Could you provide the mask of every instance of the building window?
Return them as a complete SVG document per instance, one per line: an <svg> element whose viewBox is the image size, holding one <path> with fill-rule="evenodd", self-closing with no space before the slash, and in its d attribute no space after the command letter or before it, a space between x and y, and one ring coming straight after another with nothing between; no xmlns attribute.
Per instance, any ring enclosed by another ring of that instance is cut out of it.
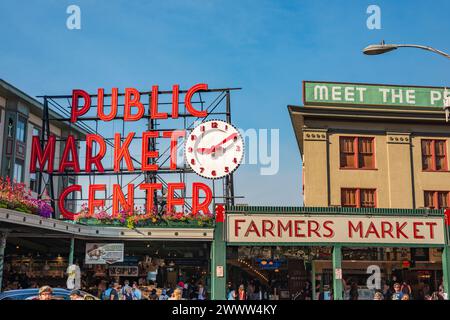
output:
<svg viewBox="0 0 450 320"><path fill-rule="evenodd" d="M376 208L376 189L370 189L348 188L342 188L341 191L341 207L368 208Z"/></svg>
<svg viewBox="0 0 450 320"><path fill-rule="evenodd" d="M434 140L424 139L421 141L422 157L422 164L423 170L428 171L447 171L446 140Z"/></svg>
<svg viewBox="0 0 450 320"><path fill-rule="evenodd" d="M340 137L340 168L365 169L374 169L375 167L374 142L374 138L370 137Z"/></svg>
<svg viewBox="0 0 450 320"><path fill-rule="evenodd" d="M447 191L425 191L424 194L424 205L426 208L435 209L439 209L448 208L448 198L449 192Z"/></svg>
<svg viewBox="0 0 450 320"><path fill-rule="evenodd" d="M33 136L38 136L40 138L41 133L40 128L33 126L32 133Z"/></svg>
<svg viewBox="0 0 450 320"><path fill-rule="evenodd" d="M14 165L14 174L13 176L15 181L20 183L23 182L23 164L19 162L16 162Z"/></svg>
<svg viewBox="0 0 450 320"><path fill-rule="evenodd" d="M25 142L26 128L26 122L24 119L20 118L19 119L17 123L16 137L16 141L17 140L21 142Z"/></svg>

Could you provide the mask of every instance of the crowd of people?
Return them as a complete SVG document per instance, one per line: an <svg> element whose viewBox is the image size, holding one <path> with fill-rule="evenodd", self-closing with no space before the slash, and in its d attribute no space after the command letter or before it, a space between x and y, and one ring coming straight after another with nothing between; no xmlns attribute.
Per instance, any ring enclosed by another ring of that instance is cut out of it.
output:
<svg viewBox="0 0 450 320"><path fill-rule="evenodd" d="M206 289L201 281L196 282L192 281L186 283L179 281L175 288L164 288L156 287L155 283L150 282L148 286L138 286L138 283L134 281L131 285L129 281L125 280L122 285L117 281L111 282L108 287L103 290L101 289L97 290L94 294L102 300L206 300L207 296L207 292Z"/></svg>
<svg viewBox="0 0 450 320"><path fill-rule="evenodd" d="M394 286L385 285L383 290L377 291L374 296L374 300L410 300L414 299L413 292L410 285L405 282L401 283L397 282L392 285ZM420 292L421 297L417 297L417 299L424 300L445 300L445 296L443 286L439 286L439 291L430 292L428 285L423 288L425 289Z"/></svg>

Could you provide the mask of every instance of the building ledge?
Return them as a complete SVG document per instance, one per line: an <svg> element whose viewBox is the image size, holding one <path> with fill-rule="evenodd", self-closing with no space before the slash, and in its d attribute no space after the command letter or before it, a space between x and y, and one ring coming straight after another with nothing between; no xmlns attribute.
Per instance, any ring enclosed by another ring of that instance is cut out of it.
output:
<svg viewBox="0 0 450 320"><path fill-rule="evenodd" d="M142 240L146 239L151 240L176 240L211 241L213 238L214 228L190 227L185 226L175 227L171 226L167 227L136 228L132 229L121 227L93 226L77 224L77 223L48 218L44 218L36 215L24 213L8 209L0 208L0 223L12 224L11 229L14 229L14 225L24 226L38 229L42 233L50 231L56 234L64 234L72 236L76 238L101 238L105 239ZM9 229L7 225L1 229Z"/></svg>
<svg viewBox="0 0 450 320"><path fill-rule="evenodd" d="M400 216L432 216L434 217L439 216L444 217L444 210L424 209L376 208L358 208L336 207L295 207L273 206L231 206L226 208L226 213L229 214L303 214L307 215L311 214L316 215L349 215L382 216L389 216L393 217Z"/></svg>

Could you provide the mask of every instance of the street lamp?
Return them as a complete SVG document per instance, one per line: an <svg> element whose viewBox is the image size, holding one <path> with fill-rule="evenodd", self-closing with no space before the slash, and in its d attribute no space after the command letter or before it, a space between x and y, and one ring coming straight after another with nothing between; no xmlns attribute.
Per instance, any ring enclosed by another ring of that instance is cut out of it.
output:
<svg viewBox="0 0 450 320"><path fill-rule="evenodd" d="M384 39L380 44L376 45L370 45L363 49L363 53L367 55L378 55L386 53L397 49L406 47L409 48L416 48L433 52L443 56L450 59L450 55L444 52L434 48L427 46L411 44L385 44ZM449 122L450 116L450 92L445 88L443 97L444 109L446 118L446 122Z"/></svg>
<svg viewBox="0 0 450 320"><path fill-rule="evenodd" d="M385 44L383 40L380 44L374 45L370 45L363 49L363 53L367 55L377 55L386 53L397 49L406 47L409 48L416 48L425 50L433 52L443 56L449 59L450 59L450 55L444 52L428 46L419 45L411 44Z"/></svg>

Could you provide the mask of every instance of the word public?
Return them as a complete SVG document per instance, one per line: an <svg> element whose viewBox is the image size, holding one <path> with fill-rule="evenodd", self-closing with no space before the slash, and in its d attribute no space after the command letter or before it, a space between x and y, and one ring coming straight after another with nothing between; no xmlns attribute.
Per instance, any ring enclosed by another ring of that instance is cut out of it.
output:
<svg viewBox="0 0 450 320"><path fill-rule="evenodd" d="M55 168L55 155L56 139L55 135L50 135L46 141L40 141L40 136L33 136L30 166L30 172L42 171L50 173L72 173L76 174L82 171L79 160L75 136L69 134L64 143L64 149L58 167ZM160 153L156 150L149 150L150 139L161 138L159 131L144 131L142 135L141 167L135 170L129 148L136 133L131 131L125 138L119 133L114 133L114 144L113 171L118 173L125 171L132 172L136 170L146 172L151 171L156 172L161 168L155 163ZM104 137L99 134L86 134L86 150L84 168L85 173L97 172L101 173L105 172L102 160L106 154L107 147ZM123 116L123 121L138 121L144 116L145 110L139 91L133 88L126 88L124 93ZM195 182L192 185L192 214L209 213L209 206L212 200L212 191L206 184ZM121 208L125 211L132 213L134 206L134 193L135 187L132 183L128 185L127 198L124 194L119 184L113 184L112 200L113 206L112 216L117 216ZM76 89L72 91L71 117L70 121L74 123L80 120L91 109L91 95L83 90ZM97 93L97 119L104 121L110 121L117 118L119 89L113 87L111 95L111 107L107 115L104 109L104 89L100 88ZM185 130L162 131L162 138L170 138L170 165L169 170L177 170L177 154L178 140L186 136ZM197 110L192 104L191 100L194 94L200 91L208 90L208 84L196 84L186 92L184 103L187 111L194 117L203 118L208 115L206 110ZM175 206L184 206L185 198L175 198L175 192L186 188L185 183L168 183L167 190L167 212L172 212ZM106 201L95 198L97 192L103 192L107 189L105 184L91 184L88 188L88 202L89 214L93 215L95 208L104 206ZM82 192L82 186L76 184L68 187L61 194L58 200L58 207L64 218L73 219L77 213L71 212L64 207L65 199L73 192ZM139 185L139 189L146 192L146 213L153 212L154 204L154 195L157 190L162 190L162 184L156 183L145 183ZM158 111L158 86L153 86L150 97L149 110L150 117L154 119L168 119L169 114ZM179 85L174 85L172 91L172 111L170 117L175 120L179 115ZM124 159L127 169L121 169L121 163ZM94 143L98 145L97 152L93 155ZM200 203L200 191L204 192L203 199Z"/></svg>

